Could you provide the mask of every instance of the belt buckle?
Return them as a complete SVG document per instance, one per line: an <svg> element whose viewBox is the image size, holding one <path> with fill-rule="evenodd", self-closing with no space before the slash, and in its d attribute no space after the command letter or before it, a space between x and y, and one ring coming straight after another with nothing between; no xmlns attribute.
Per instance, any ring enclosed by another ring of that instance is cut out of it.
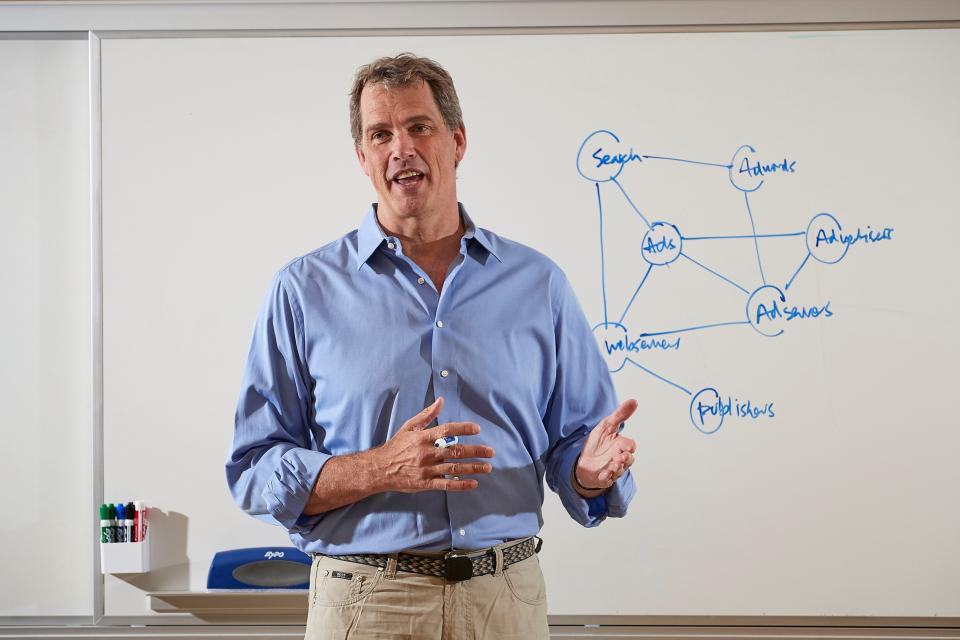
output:
<svg viewBox="0 0 960 640"><path fill-rule="evenodd" d="M471 558L451 552L444 556L444 578L450 582L457 582L467 580L473 577L473 566Z"/></svg>

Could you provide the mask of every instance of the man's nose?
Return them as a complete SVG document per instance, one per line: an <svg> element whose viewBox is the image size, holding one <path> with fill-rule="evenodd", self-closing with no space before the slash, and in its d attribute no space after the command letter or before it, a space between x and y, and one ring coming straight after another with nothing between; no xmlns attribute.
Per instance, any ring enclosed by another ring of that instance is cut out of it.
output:
<svg viewBox="0 0 960 640"><path fill-rule="evenodd" d="M401 131L394 136L391 151L394 158L399 160L411 158L415 156L415 147L413 141L413 137L405 131Z"/></svg>

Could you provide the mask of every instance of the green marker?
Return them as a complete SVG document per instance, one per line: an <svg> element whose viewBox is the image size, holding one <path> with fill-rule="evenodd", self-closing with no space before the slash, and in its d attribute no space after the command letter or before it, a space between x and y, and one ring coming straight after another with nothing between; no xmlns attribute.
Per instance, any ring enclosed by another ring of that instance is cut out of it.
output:
<svg viewBox="0 0 960 640"><path fill-rule="evenodd" d="M110 543L115 541L114 536L114 525L111 511L113 507L108 504L101 504L100 510L101 543Z"/></svg>

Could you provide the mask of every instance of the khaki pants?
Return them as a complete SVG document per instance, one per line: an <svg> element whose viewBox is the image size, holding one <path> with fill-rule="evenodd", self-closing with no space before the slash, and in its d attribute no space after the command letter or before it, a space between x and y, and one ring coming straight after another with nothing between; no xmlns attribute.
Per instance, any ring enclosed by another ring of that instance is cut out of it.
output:
<svg viewBox="0 0 960 640"><path fill-rule="evenodd" d="M383 639L392 640L483 640L490 639L549 640L544 581L536 554L497 573L451 583L440 577L395 571L393 563L385 569L344 561L318 555L313 560L309 596L310 600L305 640Z"/></svg>

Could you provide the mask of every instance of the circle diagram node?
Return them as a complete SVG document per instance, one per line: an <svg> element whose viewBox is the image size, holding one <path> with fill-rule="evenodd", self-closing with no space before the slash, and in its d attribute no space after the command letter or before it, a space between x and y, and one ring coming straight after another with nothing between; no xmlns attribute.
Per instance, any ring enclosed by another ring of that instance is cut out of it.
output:
<svg viewBox="0 0 960 640"><path fill-rule="evenodd" d="M625 326L616 322L608 322L595 325L592 330L596 341L610 372L616 372L623 368L626 362L626 356L629 346L629 339L627 330Z"/></svg>
<svg viewBox="0 0 960 640"><path fill-rule="evenodd" d="M842 228L837 219L831 213L821 213L813 217L807 228L805 238L807 248L811 256L818 261L827 264L835 264L845 257L850 245L843 241Z"/></svg>
<svg viewBox="0 0 960 640"><path fill-rule="evenodd" d="M605 182L615 179L623 169L624 164L620 162L604 163L603 156L614 156L622 151L620 140L615 134L606 130L598 130L588 135L581 145L577 155L577 169L581 176L594 182Z"/></svg>
<svg viewBox="0 0 960 640"><path fill-rule="evenodd" d="M712 434L719 430L723 423L725 415L719 392L713 388L704 388L694 395L689 408L691 421L696 429L705 434Z"/></svg>
<svg viewBox="0 0 960 640"><path fill-rule="evenodd" d="M784 332L786 321L785 313L786 299L785 295L778 287L771 285L764 285L755 290L749 297L746 308L747 318L751 326L758 332L767 337L773 337L778 336Z"/></svg>
<svg viewBox="0 0 960 640"><path fill-rule="evenodd" d="M678 258L682 250L682 237L676 225L664 222L655 222L644 236L641 245L641 252L645 261L654 266L660 266L669 264Z"/></svg>
<svg viewBox="0 0 960 640"><path fill-rule="evenodd" d="M754 192L762 186L764 179L750 168L759 166L759 162L753 158L756 151L751 145L743 145L736 150L731 160L729 170L729 179L732 185L739 190L745 192Z"/></svg>

